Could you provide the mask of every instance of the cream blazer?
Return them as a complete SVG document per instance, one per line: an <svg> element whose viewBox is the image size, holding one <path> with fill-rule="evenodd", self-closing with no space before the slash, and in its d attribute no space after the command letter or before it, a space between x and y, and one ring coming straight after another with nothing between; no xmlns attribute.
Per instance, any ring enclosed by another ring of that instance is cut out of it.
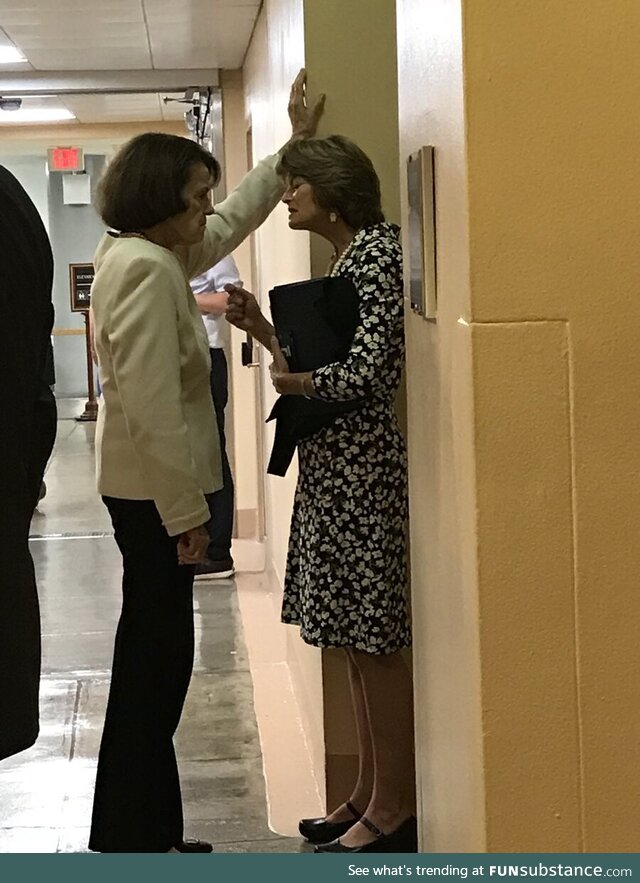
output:
<svg viewBox="0 0 640 883"><path fill-rule="evenodd" d="M100 494L129 500L153 500L168 534L174 536L208 521L209 511L204 495L222 487L220 447L209 382L210 362L207 336L188 281L217 263L264 221L283 193L282 182L275 172L276 155L260 162L208 219L203 243L190 247L170 250L140 238L121 238L107 233L100 242L94 260L96 271L91 297L92 327L101 383L96 439L97 486Z"/></svg>

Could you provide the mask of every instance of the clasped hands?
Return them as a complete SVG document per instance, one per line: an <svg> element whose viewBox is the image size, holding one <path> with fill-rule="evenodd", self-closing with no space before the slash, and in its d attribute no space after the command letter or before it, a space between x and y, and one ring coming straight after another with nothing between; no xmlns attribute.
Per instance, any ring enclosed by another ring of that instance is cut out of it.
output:
<svg viewBox="0 0 640 883"><path fill-rule="evenodd" d="M270 342L270 349L273 356L273 361L269 368L270 377L277 392L282 395L309 395L313 393L312 378L311 372L303 373L291 373L287 362L276 336L272 336Z"/></svg>
<svg viewBox="0 0 640 883"><path fill-rule="evenodd" d="M231 324L247 332L257 339L272 353L273 361L269 370L271 379L277 392L282 395L298 395L313 396L314 392L311 372L299 373L291 373L285 357L275 335L274 329L263 315L253 294L242 288L229 284L224 287L229 294L226 317Z"/></svg>
<svg viewBox="0 0 640 883"><path fill-rule="evenodd" d="M210 540L208 532L204 524L183 532L179 537L177 547L177 552L179 564L186 565L194 565L204 561L206 559L207 551Z"/></svg>

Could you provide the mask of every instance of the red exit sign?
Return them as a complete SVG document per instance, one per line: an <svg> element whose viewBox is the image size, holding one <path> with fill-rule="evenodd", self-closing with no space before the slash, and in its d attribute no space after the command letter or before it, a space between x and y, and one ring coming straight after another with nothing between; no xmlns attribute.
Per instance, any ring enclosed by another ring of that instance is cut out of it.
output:
<svg viewBox="0 0 640 883"><path fill-rule="evenodd" d="M56 147L48 150L48 163L49 171L73 172L84 171L84 158L82 149L75 147Z"/></svg>

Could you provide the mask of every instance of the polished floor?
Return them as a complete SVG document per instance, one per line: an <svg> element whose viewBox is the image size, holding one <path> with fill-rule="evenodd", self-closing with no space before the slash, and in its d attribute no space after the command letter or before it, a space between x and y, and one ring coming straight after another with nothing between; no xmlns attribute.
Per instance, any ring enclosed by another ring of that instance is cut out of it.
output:
<svg viewBox="0 0 640 883"><path fill-rule="evenodd" d="M108 689L113 639L119 611L119 558L108 517L95 491L93 480L93 424L81 424L67 416L63 405L55 450L46 475L48 491L33 519L31 548L37 571L42 618L43 656L41 699L41 734L34 748L0 763L0 853L86 852L97 754ZM240 619L235 581L231 580L201 585L195 590L196 656L193 679L176 741L184 798L186 836L196 836L213 841L217 852L253 853L298 852L308 849L297 838L280 836L269 830L262 755L254 711L252 678Z"/></svg>

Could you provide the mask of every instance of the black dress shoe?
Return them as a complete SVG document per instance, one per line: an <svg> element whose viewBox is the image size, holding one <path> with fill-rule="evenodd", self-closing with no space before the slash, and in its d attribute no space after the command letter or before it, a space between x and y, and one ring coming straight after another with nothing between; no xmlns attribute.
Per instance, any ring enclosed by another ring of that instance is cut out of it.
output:
<svg viewBox="0 0 640 883"><path fill-rule="evenodd" d="M364 816L359 821L369 830L376 835L376 839L372 842L359 847L352 847L344 846L338 838L332 842L316 846L313 852L320 853L417 853L417 819L413 816L408 817L401 825L389 834L385 834Z"/></svg>
<svg viewBox="0 0 640 883"><path fill-rule="evenodd" d="M354 819L342 822L328 822L325 817L310 819L304 819L299 822L299 831L302 837L312 844L325 844L335 840L344 834L361 818L361 814L356 809L351 802L347 801L345 805L352 814Z"/></svg>
<svg viewBox="0 0 640 883"><path fill-rule="evenodd" d="M198 839L185 839L175 847L179 853L209 853L213 852L213 845L206 841Z"/></svg>

